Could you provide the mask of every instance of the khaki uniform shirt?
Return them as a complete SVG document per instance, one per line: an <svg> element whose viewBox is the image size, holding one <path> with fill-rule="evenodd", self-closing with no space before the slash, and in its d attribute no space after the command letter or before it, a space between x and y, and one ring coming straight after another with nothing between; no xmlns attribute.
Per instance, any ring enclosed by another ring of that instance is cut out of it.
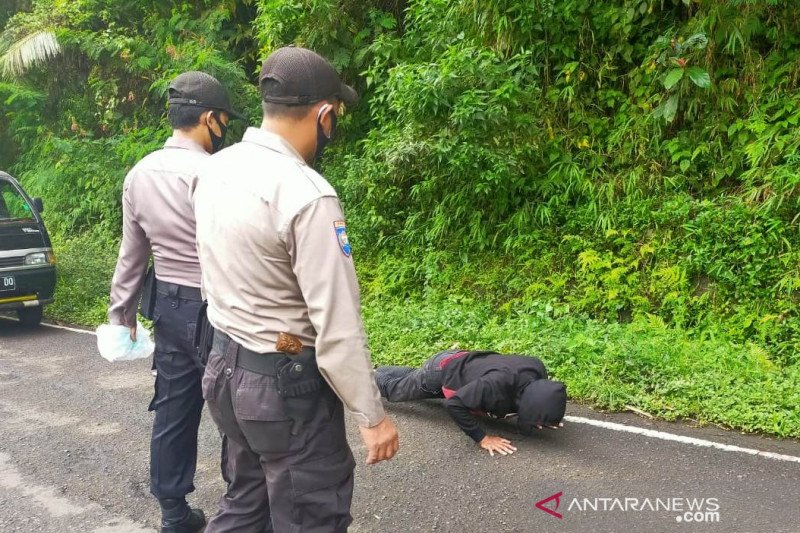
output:
<svg viewBox="0 0 800 533"><path fill-rule="evenodd" d="M196 178L198 170L208 161L208 154L201 145L188 138L174 136L166 141L164 148L148 155L133 167L124 180L122 197L123 219L123 234L117 263L111 286L109 320L111 324L134 326L141 289L151 251L153 255L156 278L162 281L193 287L200 287L200 268L196 250L195 225L189 191Z"/></svg>
<svg viewBox="0 0 800 533"><path fill-rule="evenodd" d="M325 379L361 425L371 427L381 422L385 415L375 382L365 333L360 314L360 294L341 208L335 191L325 179L305 164L301 156L281 137L257 128L249 128L241 142L211 157L200 177L193 197L197 222L197 247L202 267L203 292L208 301L208 318L214 326L248 349L262 353L275 352L278 333L285 332L298 337L304 345L315 347L318 366Z"/></svg>

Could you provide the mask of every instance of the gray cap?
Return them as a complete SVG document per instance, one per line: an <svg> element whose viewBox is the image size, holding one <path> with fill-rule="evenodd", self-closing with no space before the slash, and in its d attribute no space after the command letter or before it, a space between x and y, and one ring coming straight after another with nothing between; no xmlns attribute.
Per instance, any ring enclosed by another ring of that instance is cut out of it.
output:
<svg viewBox="0 0 800 533"><path fill-rule="evenodd" d="M314 103L332 97L338 98L348 105L354 105L358 100L358 95L353 88L343 83L333 66L326 59L309 49L298 47L284 47L275 51L264 61L259 79L263 101L291 105L302 105Z"/></svg>
<svg viewBox="0 0 800 533"><path fill-rule="evenodd" d="M217 79L206 73L198 71L190 71L178 75L169 85L168 90L169 94L168 101L169 105L186 105L219 110L226 112L233 118L246 119L243 115L233 110L227 91Z"/></svg>

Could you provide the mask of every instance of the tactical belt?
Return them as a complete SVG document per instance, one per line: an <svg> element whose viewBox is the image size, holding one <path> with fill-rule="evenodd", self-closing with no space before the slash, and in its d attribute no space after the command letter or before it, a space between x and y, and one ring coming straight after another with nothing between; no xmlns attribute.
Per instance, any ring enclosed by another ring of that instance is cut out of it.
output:
<svg viewBox="0 0 800 533"><path fill-rule="evenodd" d="M156 292L162 295L173 296L185 300L202 301L202 296L199 288L186 286L158 280L156 280Z"/></svg>
<svg viewBox="0 0 800 533"><path fill-rule="evenodd" d="M220 355L224 356L227 350L228 345L232 342L238 346L237 366L244 369L261 375L272 376L277 376L278 370L278 364L285 359L286 354L279 352L275 352L261 353L250 350L242 346L225 334L217 329L214 334L213 344L214 348ZM303 348L302 353L313 351L313 348Z"/></svg>

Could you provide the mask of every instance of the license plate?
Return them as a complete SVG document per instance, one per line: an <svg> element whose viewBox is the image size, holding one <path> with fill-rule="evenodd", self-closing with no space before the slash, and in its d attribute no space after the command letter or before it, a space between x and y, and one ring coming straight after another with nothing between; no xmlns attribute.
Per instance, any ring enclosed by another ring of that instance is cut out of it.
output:
<svg viewBox="0 0 800 533"><path fill-rule="evenodd" d="M12 291L16 289L16 284L14 276L0 276L0 292L5 291Z"/></svg>

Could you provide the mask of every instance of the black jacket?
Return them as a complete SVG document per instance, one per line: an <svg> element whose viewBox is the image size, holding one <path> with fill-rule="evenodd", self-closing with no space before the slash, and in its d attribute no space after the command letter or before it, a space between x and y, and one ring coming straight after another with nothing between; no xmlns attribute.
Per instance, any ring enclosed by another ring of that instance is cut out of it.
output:
<svg viewBox="0 0 800 533"><path fill-rule="evenodd" d="M445 363L443 370L443 391L446 397L445 404L448 411L460 428L476 442L480 442L486 435L479 425L474 414L483 414L500 418L517 411L520 392L529 381L547 378L547 372L541 360L537 358L523 355L501 355L494 352L467 352L463 355L454 357Z"/></svg>

